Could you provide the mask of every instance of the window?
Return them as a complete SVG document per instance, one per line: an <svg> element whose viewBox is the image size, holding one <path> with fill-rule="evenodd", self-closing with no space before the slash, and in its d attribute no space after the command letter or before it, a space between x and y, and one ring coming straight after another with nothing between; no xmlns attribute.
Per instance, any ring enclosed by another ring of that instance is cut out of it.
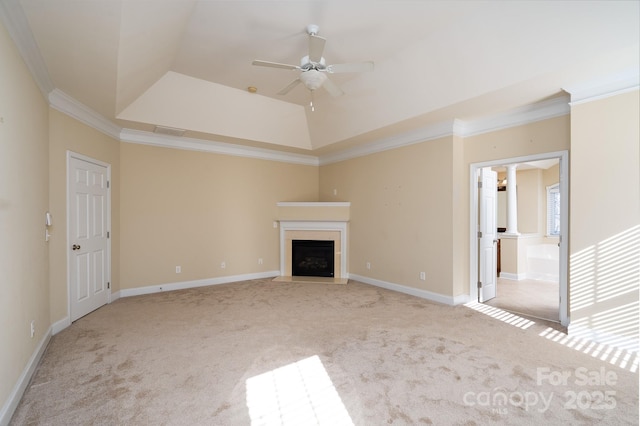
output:
<svg viewBox="0 0 640 426"><path fill-rule="evenodd" d="M560 236L560 196L559 183L546 187L547 197L547 236Z"/></svg>

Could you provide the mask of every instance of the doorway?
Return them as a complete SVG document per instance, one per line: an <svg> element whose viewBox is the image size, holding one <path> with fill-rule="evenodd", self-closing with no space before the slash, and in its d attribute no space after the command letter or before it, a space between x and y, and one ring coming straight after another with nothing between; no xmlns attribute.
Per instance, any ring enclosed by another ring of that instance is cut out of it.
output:
<svg viewBox="0 0 640 426"><path fill-rule="evenodd" d="M110 234L110 165L76 153L67 152L67 233L69 317L72 322L110 302L111 293L110 286L111 257Z"/></svg>
<svg viewBox="0 0 640 426"><path fill-rule="evenodd" d="M481 221L480 202L478 187L478 180L482 169L489 167L493 168L500 167L510 164L523 164L535 162L558 162L559 177L558 188L560 196L559 213L559 233L556 240L559 247L557 274L557 286L555 290L555 295L551 294L551 300L556 299L556 305L549 307L549 291L554 291L542 283L544 279L538 279L528 280L526 275L513 274L505 273L501 279L496 272L497 298L490 302L493 306L500 305L504 302L509 302L510 297L517 302L521 313L544 318L550 316L550 310L556 309L555 321L559 321L564 326L568 326L568 293L567 286L568 250L567 246L568 238L568 151L555 152L514 158L510 158L471 164L470 171L470 294L471 300L479 300L480 291L478 287L480 267L483 263L482 254L479 248L479 225ZM537 307L541 309L546 306L545 311L537 315L531 311ZM501 286L514 284L506 290L501 292ZM514 237L506 243L513 245L518 237ZM530 250L534 255L538 247ZM505 250L505 244L501 244L501 250ZM505 297L500 300L501 293ZM505 266L501 261L503 270ZM521 245L527 241L521 241Z"/></svg>

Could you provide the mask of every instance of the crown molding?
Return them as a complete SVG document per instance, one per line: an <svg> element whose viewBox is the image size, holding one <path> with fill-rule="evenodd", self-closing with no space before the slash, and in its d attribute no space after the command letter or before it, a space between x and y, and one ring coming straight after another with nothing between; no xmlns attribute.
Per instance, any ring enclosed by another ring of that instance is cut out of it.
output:
<svg viewBox="0 0 640 426"><path fill-rule="evenodd" d="M563 88L566 92L570 93L571 97L570 105L573 106L633 91L638 90L640 86L640 69L637 65L616 73L609 74L598 79L592 80Z"/></svg>
<svg viewBox="0 0 640 426"><path fill-rule="evenodd" d="M563 96L517 108L498 114L471 121L464 121L456 119L430 125L420 129L377 141L369 144L320 157L320 165L326 165L354 158L388 150L450 136L468 137L535 122L569 114L570 110L567 96Z"/></svg>
<svg viewBox="0 0 640 426"><path fill-rule="evenodd" d="M58 89L55 89L48 94L49 103L51 107L65 114L70 116L83 123L115 139L119 139L122 128L118 126L100 114Z"/></svg>
<svg viewBox="0 0 640 426"><path fill-rule="evenodd" d="M566 115L570 113L569 100L568 96L562 96L512 109L508 111L474 120L460 123L458 131L460 136L464 137L468 137L500 130Z"/></svg>
<svg viewBox="0 0 640 426"><path fill-rule="evenodd" d="M123 142L155 146L169 148L189 150L227 155L305 165L319 166L319 162L317 156L290 153L254 147L248 147L227 143L184 137L177 137L166 135L161 135L148 132L129 129L123 129L120 133L119 140Z"/></svg>
<svg viewBox="0 0 640 426"><path fill-rule="evenodd" d="M50 106L55 109L113 138L122 142L132 143L221 154L306 165L320 165L317 156L289 153L261 148L249 147L227 143L191 138L170 136L124 128L118 126L100 114L58 89L54 89L48 96Z"/></svg>
<svg viewBox="0 0 640 426"><path fill-rule="evenodd" d="M326 165L355 158L419 143L454 135L454 130L459 125L458 120L452 120L431 125L412 131L398 135L378 140L368 144L348 149L335 153L325 155L320 157L320 165Z"/></svg>
<svg viewBox="0 0 640 426"><path fill-rule="evenodd" d="M2 0L0 3L0 18L2 21L34 79L43 96L46 100L48 94L54 89L54 85L50 77L46 66L36 42L30 29L28 21L18 0Z"/></svg>
<svg viewBox="0 0 640 426"><path fill-rule="evenodd" d="M170 148L181 149L282 162L316 166L325 165L389 150L451 136L467 137L564 115L569 113L568 98L561 97L522 107L503 113L472 121L453 120L442 122L391 137L378 140L368 144L319 157L312 155L289 153L280 151L193 138L178 137L124 128L120 127L59 89L54 89L48 96L51 107L121 142L133 143Z"/></svg>

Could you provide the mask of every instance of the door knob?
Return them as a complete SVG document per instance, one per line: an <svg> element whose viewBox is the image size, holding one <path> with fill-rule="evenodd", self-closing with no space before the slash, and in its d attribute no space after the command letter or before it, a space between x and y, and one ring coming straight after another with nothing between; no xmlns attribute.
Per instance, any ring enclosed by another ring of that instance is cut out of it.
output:
<svg viewBox="0 0 640 426"><path fill-rule="evenodd" d="M80 245L74 244L72 246L72 250L78 250L82 247Z"/></svg>

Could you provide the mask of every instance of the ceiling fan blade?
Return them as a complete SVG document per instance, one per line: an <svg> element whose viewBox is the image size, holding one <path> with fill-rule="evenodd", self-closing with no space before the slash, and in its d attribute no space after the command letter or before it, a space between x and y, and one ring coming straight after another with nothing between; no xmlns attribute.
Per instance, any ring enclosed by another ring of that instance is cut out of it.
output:
<svg viewBox="0 0 640 426"><path fill-rule="evenodd" d="M309 37L309 61L315 63L319 63L321 60L326 40L324 38L310 34Z"/></svg>
<svg viewBox="0 0 640 426"><path fill-rule="evenodd" d="M299 66L286 64L271 62L259 60L254 60L252 63L253 65L266 67L279 68L291 70L299 70L300 68Z"/></svg>
<svg viewBox="0 0 640 426"><path fill-rule="evenodd" d="M323 87L331 96L336 97L343 95L344 93L340 87L338 86L332 81L328 78L324 81Z"/></svg>
<svg viewBox="0 0 640 426"><path fill-rule="evenodd" d="M366 72L373 71L374 67L374 62L370 61L366 61L368 62L338 64L328 65L326 68L326 72L331 73L347 73Z"/></svg>
<svg viewBox="0 0 640 426"><path fill-rule="evenodd" d="M285 95L295 87L302 81L298 78L293 81L287 86L277 93L279 95Z"/></svg>

